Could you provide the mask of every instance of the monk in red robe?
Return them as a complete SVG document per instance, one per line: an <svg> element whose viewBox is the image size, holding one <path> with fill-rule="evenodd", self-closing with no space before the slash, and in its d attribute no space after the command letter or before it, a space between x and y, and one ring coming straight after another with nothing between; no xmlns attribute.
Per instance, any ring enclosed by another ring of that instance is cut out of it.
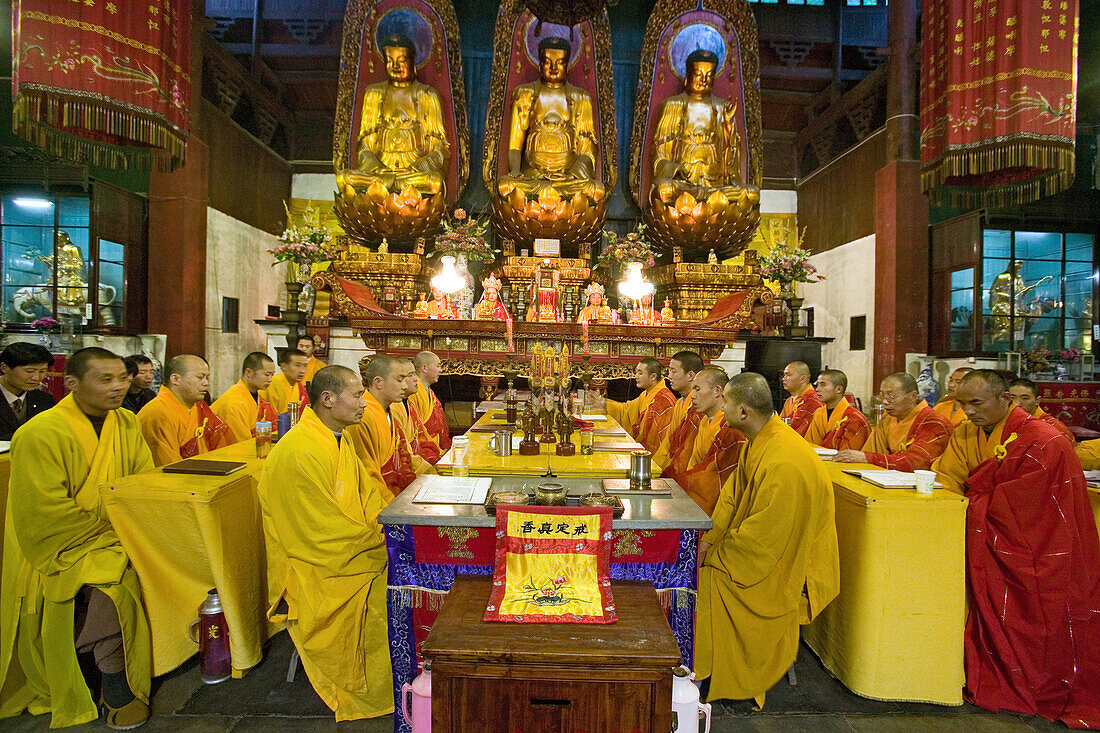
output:
<svg viewBox="0 0 1100 733"><path fill-rule="evenodd" d="M1051 425L1070 442L1071 446L1076 446L1076 438L1066 425L1055 417L1045 412L1040 405L1037 385L1032 380L1020 378L1012 381L1009 385L1009 392L1013 402L1031 416L1041 420Z"/></svg>
<svg viewBox="0 0 1100 733"><path fill-rule="evenodd" d="M431 351L423 351L414 356L413 363L416 380L416 392L407 398L408 411L416 432L415 448L418 455L433 466L450 447L451 443L448 425L442 404L431 388L440 379L441 365L439 357Z"/></svg>
<svg viewBox="0 0 1100 733"><path fill-rule="evenodd" d="M953 425L957 425L966 420L965 414L956 400L956 393L958 385L967 373L974 370L970 367L959 367L952 372L947 381L947 394L936 403L933 409L939 414L947 419Z"/></svg>
<svg viewBox="0 0 1100 733"><path fill-rule="evenodd" d="M790 394L783 406L779 416L801 435L805 436L816 411L823 406L810 382L810 368L805 362L796 361L788 364L784 369L781 380L785 390Z"/></svg>
<svg viewBox="0 0 1100 733"><path fill-rule="evenodd" d="M833 460L839 462L871 463L883 468L907 472L929 468L944 450L954 428L946 419L931 409L919 395L915 379L907 373L900 372L886 376L880 386L881 397L886 414L879 420L861 451L851 449L839 451Z"/></svg>
<svg viewBox="0 0 1100 733"><path fill-rule="evenodd" d="M639 443L648 451L654 452L659 448L661 440L670 423L676 398L672 391L665 386L662 366L655 358L648 357L639 361L635 371L636 385L643 391L640 396L625 403L604 399L598 394L592 394L592 403L596 408L605 407L607 414L616 421Z"/></svg>
<svg viewBox="0 0 1100 733"><path fill-rule="evenodd" d="M977 370L967 374L958 387L958 400L970 420L957 427L935 468L945 486L964 492L969 500L966 518L966 553L970 600L965 636L966 699L992 711L1008 710L1062 721L1071 728L1100 728L1100 543L1081 467L1071 445L1051 426L1014 406L1005 381L993 370Z"/></svg>
<svg viewBox="0 0 1100 733"><path fill-rule="evenodd" d="M724 387L729 380L724 370L711 366L701 370L695 377L692 389L694 411L698 417L694 440L685 441L662 476L674 479L694 501L709 515L713 513L722 487L736 469L741 450L746 442L744 434L727 424L722 411Z"/></svg>
<svg viewBox="0 0 1100 733"><path fill-rule="evenodd" d="M692 402L692 392L695 376L705 367L701 357L696 351L684 350L674 354L669 363L668 374L668 384L679 396L674 405L670 422L653 457L653 462L662 467L670 465L673 456L679 452L685 440L689 439L693 440L699 420ZM684 430L679 429L686 421L689 423Z"/></svg>
<svg viewBox="0 0 1100 733"><path fill-rule="evenodd" d="M826 448L838 450L850 449L858 450L863 447L871 433L871 427L865 416L845 397L848 383L845 373L838 370L827 369L820 372L814 389L824 405L815 412L805 436L810 443Z"/></svg>

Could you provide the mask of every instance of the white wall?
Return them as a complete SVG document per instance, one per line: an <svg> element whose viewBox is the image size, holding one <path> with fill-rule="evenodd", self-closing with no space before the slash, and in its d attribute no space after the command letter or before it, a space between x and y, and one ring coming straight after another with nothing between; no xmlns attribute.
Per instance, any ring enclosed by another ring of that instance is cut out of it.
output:
<svg viewBox="0 0 1100 733"><path fill-rule="evenodd" d="M308 174L294 174L291 179L291 198L319 200L331 202L336 188L335 173L329 173L321 174L312 173Z"/></svg>
<svg viewBox="0 0 1100 733"><path fill-rule="evenodd" d="M211 368L210 393L215 399L239 379L241 363L249 352L267 350L267 340L263 330L254 320L266 318L268 305L285 305L285 285L287 265L283 264L272 266L273 260L268 251L278 242L273 235L248 225L212 208L208 208L207 224L206 335L206 356ZM222 333L222 297L230 297L239 299L239 333Z"/></svg>
<svg viewBox="0 0 1100 733"><path fill-rule="evenodd" d="M875 252L875 235L870 235L813 256L809 259L827 279L819 283L800 285L800 292L805 299L803 308L814 308L815 336L833 337L833 341L824 345L822 351L822 365L844 371L849 381L849 391L861 399L866 407L874 391L873 375ZM851 316L866 315L866 349L862 351L850 351L849 344Z"/></svg>

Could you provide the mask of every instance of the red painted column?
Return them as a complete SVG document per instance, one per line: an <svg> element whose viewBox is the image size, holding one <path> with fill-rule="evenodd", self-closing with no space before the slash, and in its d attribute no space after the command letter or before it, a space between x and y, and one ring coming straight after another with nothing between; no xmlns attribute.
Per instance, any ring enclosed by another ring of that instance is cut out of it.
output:
<svg viewBox="0 0 1100 733"><path fill-rule="evenodd" d="M907 352L925 353L928 347L928 313L929 269L928 200L921 192L919 162L910 160L895 160L876 172L874 362L874 384L876 388L883 376L905 369L904 357Z"/></svg>
<svg viewBox="0 0 1100 733"><path fill-rule="evenodd" d="M147 325L149 332L167 334L167 357L187 353L203 356L205 351L206 239L208 197L208 148L192 134L188 141L186 164L172 173L153 172L150 176L148 237L148 286Z"/></svg>

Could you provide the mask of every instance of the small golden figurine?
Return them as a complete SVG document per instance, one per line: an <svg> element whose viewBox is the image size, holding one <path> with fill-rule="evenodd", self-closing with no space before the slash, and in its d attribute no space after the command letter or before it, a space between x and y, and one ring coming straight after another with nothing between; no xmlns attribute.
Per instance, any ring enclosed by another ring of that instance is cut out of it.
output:
<svg viewBox="0 0 1100 733"><path fill-rule="evenodd" d="M380 254L388 254L388 240L384 237L381 243L378 248L377 252Z"/></svg>
<svg viewBox="0 0 1100 733"><path fill-rule="evenodd" d="M666 298L664 302L664 306L661 311L660 316L664 324L674 323L676 320L675 314L670 304L670 299Z"/></svg>
<svg viewBox="0 0 1100 733"><path fill-rule="evenodd" d="M613 323L613 313L606 303L604 286L598 283L592 282L587 287L585 291L586 304L576 319L578 323L586 322Z"/></svg>
<svg viewBox="0 0 1100 733"><path fill-rule="evenodd" d="M425 295L424 291L419 293L420 298L413 311L413 317L422 318L429 318L428 309L428 304L425 299Z"/></svg>

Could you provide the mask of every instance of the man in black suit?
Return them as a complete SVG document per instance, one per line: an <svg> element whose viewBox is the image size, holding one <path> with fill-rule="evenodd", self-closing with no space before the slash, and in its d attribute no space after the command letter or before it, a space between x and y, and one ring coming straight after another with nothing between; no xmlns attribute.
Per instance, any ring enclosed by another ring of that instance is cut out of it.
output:
<svg viewBox="0 0 1100 733"><path fill-rule="evenodd" d="M131 382L129 390L123 400L122 406L135 414L139 412L142 407L156 397L156 393L151 389L154 379L154 367L151 359L140 354L125 357L124 362L131 377Z"/></svg>
<svg viewBox="0 0 1100 733"><path fill-rule="evenodd" d="M9 345L0 352L0 426L0 440L10 441L16 429L32 417L54 406L53 396L37 388L43 383L48 369L53 365L54 359L50 351L38 344L17 342Z"/></svg>

